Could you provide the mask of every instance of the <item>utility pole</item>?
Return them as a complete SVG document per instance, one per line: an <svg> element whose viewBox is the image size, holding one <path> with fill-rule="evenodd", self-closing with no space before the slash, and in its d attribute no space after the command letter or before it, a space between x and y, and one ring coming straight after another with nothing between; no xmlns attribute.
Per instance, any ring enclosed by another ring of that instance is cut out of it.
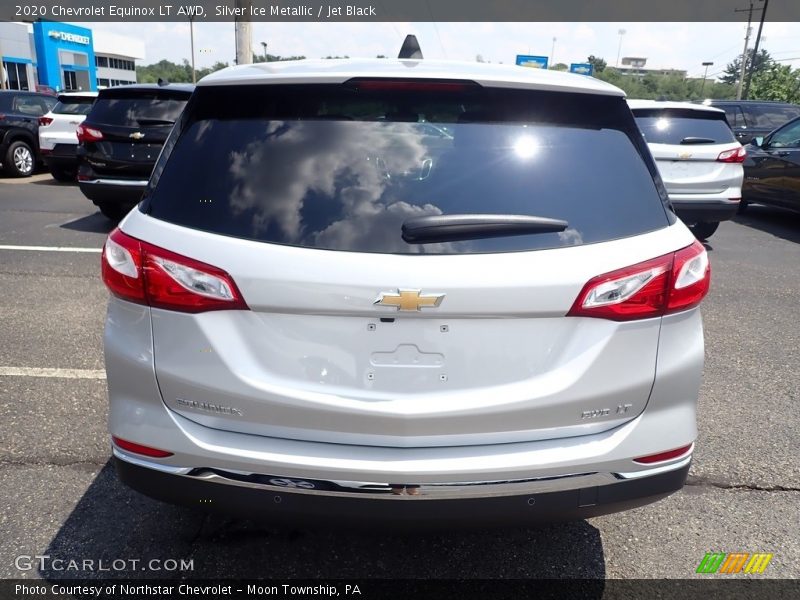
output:
<svg viewBox="0 0 800 600"><path fill-rule="evenodd" d="M762 31L765 19L765 17L768 5L768 0L763 0L764 4L761 15L759 26L757 33L756 40L753 52L753 61L748 72L743 94L743 98L747 99L756 59L758 55L759 47L762 37Z"/></svg>
<svg viewBox="0 0 800 600"><path fill-rule="evenodd" d="M261 44L263 48L263 52L264 62L267 62L267 46L268 46L267 42L262 41Z"/></svg>
<svg viewBox="0 0 800 600"><path fill-rule="evenodd" d="M551 68L555 65L554 50L557 39L558 38L554 37L552 39L551 53L550 58L551 64L550 68Z"/></svg>
<svg viewBox="0 0 800 600"><path fill-rule="evenodd" d="M715 63L711 62L703 62L701 65L705 67L705 71L703 81L701 85L700 95L702 99L705 84L707 79L708 67L713 65Z"/></svg>
<svg viewBox="0 0 800 600"><path fill-rule="evenodd" d="M740 76L738 82L736 99L739 100L742 98L743 86L747 63L747 53L751 31L753 4L751 1L748 9L735 9L734 12L748 12L748 20L745 39L744 50L742 54Z"/></svg>
<svg viewBox="0 0 800 600"><path fill-rule="evenodd" d="M192 79L192 83L196 83L195 55L194 47L193 24L193 16L189 16L190 32L191 59Z"/></svg>
<svg viewBox="0 0 800 600"><path fill-rule="evenodd" d="M237 16L235 23L236 57L236 65L248 64L252 64L253 60L252 41L251 24L249 20L242 20ZM244 9L243 14L250 15L251 0L236 0L236 7ZM245 18L249 19L249 16Z"/></svg>

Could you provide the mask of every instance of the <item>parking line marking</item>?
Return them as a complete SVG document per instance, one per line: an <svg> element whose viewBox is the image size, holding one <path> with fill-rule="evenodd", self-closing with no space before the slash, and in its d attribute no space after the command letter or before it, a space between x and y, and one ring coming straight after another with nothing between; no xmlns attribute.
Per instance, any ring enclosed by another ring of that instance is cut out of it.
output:
<svg viewBox="0 0 800 600"><path fill-rule="evenodd" d="M25 377L41 377L56 378L79 379L106 379L106 370L76 369L46 368L14 367L0 367L0 376Z"/></svg>
<svg viewBox="0 0 800 600"><path fill-rule="evenodd" d="M0 250L36 251L47 252L65 252L88 253L101 253L103 248L73 247L67 247L33 246L11 245L0 245Z"/></svg>

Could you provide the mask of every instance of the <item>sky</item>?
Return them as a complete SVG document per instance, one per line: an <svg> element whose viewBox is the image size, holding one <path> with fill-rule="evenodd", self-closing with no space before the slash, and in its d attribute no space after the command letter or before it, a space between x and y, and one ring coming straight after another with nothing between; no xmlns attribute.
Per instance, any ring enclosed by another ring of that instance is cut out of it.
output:
<svg viewBox="0 0 800 600"><path fill-rule="evenodd" d="M647 57L647 67L685 69L689 76L703 76L702 62L714 62L707 73L718 76L730 62L743 52L746 23L367 23L296 23L254 22L252 26L253 51L263 53L261 42L268 42L267 53L284 56L303 55L312 59L327 56L374 57L379 54L395 57L406 34L416 34L425 58L441 58L473 61L479 54L485 61L513 64L517 54L553 55L556 63L584 62L590 54L604 58L613 67L618 57ZM150 64L163 59L179 62L190 57L189 24L176 22L152 23L117 23L97 22L80 24L91 28L144 39L146 58L137 64ZM197 68L207 67L218 61L234 63L234 23L195 22L195 59ZM800 23L766 22L764 26L762 45L776 60L800 69ZM758 22L752 27L751 48L754 44Z"/></svg>

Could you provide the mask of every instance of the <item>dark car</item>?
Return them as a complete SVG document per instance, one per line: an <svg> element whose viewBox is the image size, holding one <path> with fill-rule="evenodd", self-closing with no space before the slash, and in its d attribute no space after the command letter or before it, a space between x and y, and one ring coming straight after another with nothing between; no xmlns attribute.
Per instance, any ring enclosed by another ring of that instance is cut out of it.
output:
<svg viewBox="0 0 800 600"><path fill-rule="evenodd" d="M96 204L102 213L112 220L118 220L139 202L160 151L175 121L180 115L193 90L194 85L168 84L139 84L101 90L85 121L76 129L80 145L77 152L79 162L78 181L82 193Z"/></svg>
<svg viewBox="0 0 800 600"><path fill-rule="evenodd" d="M758 137L753 139L747 148L747 157L743 165L745 178L742 193L742 208L746 207L747 203L756 203L772 205L800 212L800 116L769 134L764 138Z"/></svg>
<svg viewBox="0 0 800 600"><path fill-rule="evenodd" d="M12 90L2 90L0 94L0 162L6 174L16 177L26 177L31 175L40 159L39 143L38 139L39 117L50 111L55 105L57 101L55 97L35 92Z"/></svg>
<svg viewBox="0 0 800 600"><path fill-rule="evenodd" d="M765 136L772 131L800 115L800 106L784 102L755 100L721 100L712 99L704 101L704 104L725 110L728 122L740 143L747 144L756 136Z"/></svg>

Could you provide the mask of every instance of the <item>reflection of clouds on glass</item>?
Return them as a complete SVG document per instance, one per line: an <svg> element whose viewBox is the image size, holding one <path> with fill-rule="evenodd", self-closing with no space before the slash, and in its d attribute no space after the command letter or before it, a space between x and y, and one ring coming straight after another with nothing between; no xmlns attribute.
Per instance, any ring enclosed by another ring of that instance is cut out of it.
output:
<svg viewBox="0 0 800 600"><path fill-rule="evenodd" d="M557 234L560 240L566 245L579 245L584 244L582 234L574 228L567 228L567 229Z"/></svg>
<svg viewBox="0 0 800 600"><path fill-rule="evenodd" d="M317 233L307 230L301 214L304 204L314 198L316 210L323 211L325 202L338 203L330 212L342 215L340 220L349 221L356 216L358 231L353 231L354 225L336 227L337 222L329 224L319 235L360 235L368 237L386 236L388 226L403 215L391 207L396 200L387 196L391 180L377 167L375 158L382 157L389 172L405 173L419 170L427 151L421 135L402 123L383 124L379 127L371 123L298 121L294 122L271 122L252 127L251 141L229 155L229 169L234 185L230 198L231 206L236 214L253 209L253 234L263 231L274 223L278 223L288 243L299 243L305 235ZM309 147L314 147L314 154L309 153ZM396 229L399 240L399 225Z"/></svg>

